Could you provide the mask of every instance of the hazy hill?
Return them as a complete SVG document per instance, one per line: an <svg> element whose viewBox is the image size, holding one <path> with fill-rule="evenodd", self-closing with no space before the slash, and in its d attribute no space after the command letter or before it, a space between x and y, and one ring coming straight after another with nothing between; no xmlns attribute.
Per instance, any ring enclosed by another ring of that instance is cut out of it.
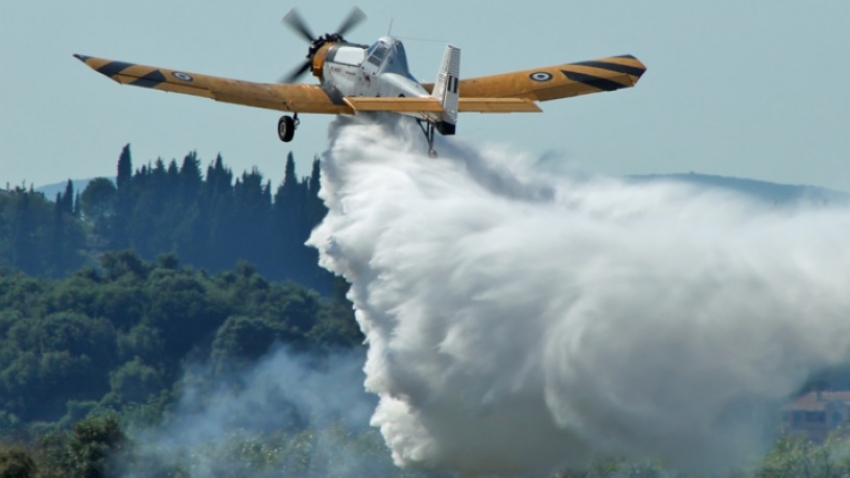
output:
<svg viewBox="0 0 850 478"><path fill-rule="evenodd" d="M68 181L64 181L37 187L35 190L44 194L47 199L53 201L58 193L64 193ZM89 178L87 179L78 179L72 180L72 182L75 193L81 193L93 178Z"/></svg>
<svg viewBox="0 0 850 478"><path fill-rule="evenodd" d="M850 193L813 186L801 185L789 185L757 180L692 173L680 173L678 174L657 174L628 176L628 180L638 182L669 181L678 181L698 185L729 190L749 195L765 201L779 203L803 202L836 205L850 204Z"/></svg>

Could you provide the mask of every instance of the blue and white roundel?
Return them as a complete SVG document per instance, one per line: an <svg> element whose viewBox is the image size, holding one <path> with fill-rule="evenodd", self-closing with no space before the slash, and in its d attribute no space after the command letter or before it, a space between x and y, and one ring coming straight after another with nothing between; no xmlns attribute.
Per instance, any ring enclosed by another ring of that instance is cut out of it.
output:
<svg viewBox="0 0 850 478"><path fill-rule="evenodd" d="M176 72L172 72L172 75L176 78L186 82L190 82L194 79L189 75L185 73L174 71Z"/></svg>
<svg viewBox="0 0 850 478"><path fill-rule="evenodd" d="M535 81L542 82L548 81L552 79L553 75L547 72L535 72L531 74L530 73L530 78Z"/></svg>

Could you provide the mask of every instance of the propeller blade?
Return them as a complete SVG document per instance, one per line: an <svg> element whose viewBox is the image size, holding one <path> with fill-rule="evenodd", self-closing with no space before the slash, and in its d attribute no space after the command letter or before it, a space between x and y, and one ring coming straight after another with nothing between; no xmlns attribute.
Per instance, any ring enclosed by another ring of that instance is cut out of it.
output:
<svg viewBox="0 0 850 478"><path fill-rule="evenodd" d="M340 25L337 29L336 32L339 36L343 36L350 30L356 26L363 21L366 17L364 13L357 7L354 7L347 17Z"/></svg>
<svg viewBox="0 0 850 478"><path fill-rule="evenodd" d="M316 38L296 9L294 8L283 17L283 23L298 33L309 42L313 42Z"/></svg>
<svg viewBox="0 0 850 478"><path fill-rule="evenodd" d="M312 64L312 59L308 59L290 73L279 80L278 83L287 84L293 83L311 68Z"/></svg>

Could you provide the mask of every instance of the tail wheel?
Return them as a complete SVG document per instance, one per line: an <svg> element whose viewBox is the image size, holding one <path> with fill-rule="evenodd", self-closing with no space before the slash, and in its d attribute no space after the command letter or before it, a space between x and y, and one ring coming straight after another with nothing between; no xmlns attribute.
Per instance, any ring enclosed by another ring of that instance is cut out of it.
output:
<svg viewBox="0 0 850 478"><path fill-rule="evenodd" d="M288 116L283 116L279 119L278 126L278 134L281 141L285 142L289 142L293 139L296 127L295 121L292 117Z"/></svg>

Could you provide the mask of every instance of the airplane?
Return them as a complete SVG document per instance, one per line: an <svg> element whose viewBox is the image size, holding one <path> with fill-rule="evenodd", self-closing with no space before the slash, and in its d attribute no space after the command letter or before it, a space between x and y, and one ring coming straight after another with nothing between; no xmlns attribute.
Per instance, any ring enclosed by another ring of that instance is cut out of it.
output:
<svg viewBox="0 0 850 478"><path fill-rule="evenodd" d="M300 123L298 113L349 115L373 112L385 112L414 117L425 135L430 156L435 157L434 142L435 131L447 136L455 134L458 112L496 113L541 112L538 102L600 92L612 91L634 86L646 70L645 65L631 54L472 78L460 78L460 49L448 43L435 83L420 83L409 71L404 46L400 40L387 34L370 46L348 42L343 36L366 18L356 6L333 33L315 36L294 8L283 18L283 22L310 43L305 61L277 83L257 83L73 54L88 66L118 83L209 98L220 101L293 113L279 118L277 132L281 141L290 142ZM318 85L294 84L308 69L319 81Z"/></svg>

